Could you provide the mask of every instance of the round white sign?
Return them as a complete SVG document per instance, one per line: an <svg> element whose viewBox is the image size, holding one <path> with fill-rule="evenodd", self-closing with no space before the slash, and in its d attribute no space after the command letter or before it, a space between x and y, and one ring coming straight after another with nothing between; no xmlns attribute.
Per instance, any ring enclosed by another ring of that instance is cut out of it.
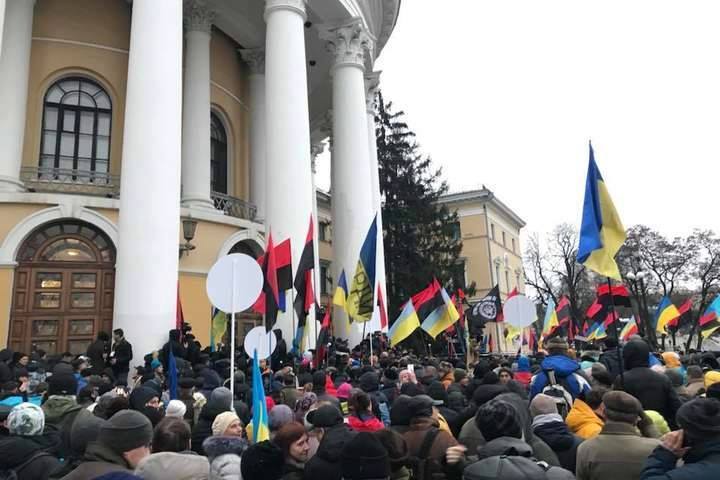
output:
<svg viewBox="0 0 720 480"><path fill-rule="evenodd" d="M531 325L537 318L536 307L533 301L523 295L516 295L506 301L503 308L503 314L505 322L516 327L524 328Z"/></svg>
<svg viewBox="0 0 720 480"><path fill-rule="evenodd" d="M254 350L257 350L258 359L265 359L269 357L276 347L277 341L276 337L273 331L266 333L264 326L258 326L249 331L245 337L244 342L244 347L247 354L252 359Z"/></svg>
<svg viewBox="0 0 720 480"><path fill-rule="evenodd" d="M255 259L245 254L232 254L220 258L209 271L206 283L206 292L212 304L217 308L226 313L235 313L244 311L257 301L263 286L263 276L261 268Z"/></svg>

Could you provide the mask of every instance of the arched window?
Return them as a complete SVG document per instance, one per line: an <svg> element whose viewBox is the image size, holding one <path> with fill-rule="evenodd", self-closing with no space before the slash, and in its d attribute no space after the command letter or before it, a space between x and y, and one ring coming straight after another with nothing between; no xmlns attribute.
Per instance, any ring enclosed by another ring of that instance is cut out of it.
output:
<svg viewBox="0 0 720 480"><path fill-rule="evenodd" d="M216 114L211 112L211 172L211 191L220 193L227 194L227 138L225 129L220 119Z"/></svg>
<svg viewBox="0 0 720 480"><path fill-rule="evenodd" d="M48 89L44 99L42 141L39 165L43 169L63 169L90 172L107 173L109 168L112 104L109 96L102 87L90 79L79 77L63 78L55 83Z"/></svg>

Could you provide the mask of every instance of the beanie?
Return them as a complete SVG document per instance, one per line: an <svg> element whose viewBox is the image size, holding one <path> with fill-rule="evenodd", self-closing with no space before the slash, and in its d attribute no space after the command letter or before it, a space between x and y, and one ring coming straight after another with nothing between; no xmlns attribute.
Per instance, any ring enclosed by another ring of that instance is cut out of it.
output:
<svg viewBox="0 0 720 480"><path fill-rule="evenodd" d="M705 373L704 380L704 384L706 389L711 385L715 383L720 383L720 372L716 371L712 370L714 371L709 371Z"/></svg>
<svg viewBox="0 0 720 480"><path fill-rule="evenodd" d="M165 414L166 416L173 417L184 418L186 411L187 411L187 407L183 401L174 399L168 403Z"/></svg>
<svg viewBox="0 0 720 480"><path fill-rule="evenodd" d="M218 387L211 391L210 397L208 401L208 408L222 411L226 411L231 409L233 399L232 392L228 388L224 387Z"/></svg>
<svg viewBox="0 0 720 480"><path fill-rule="evenodd" d="M350 383L344 382L337 388L336 393L337 398L342 400L346 400L349 398L350 394L350 390L352 389L352 385Z"/></svg>
<svg viewBox="0 0 720 480"><path fill-rule="evenodd" d="M454 382L458 383L462 381L463 379L467 378L467 374L465 370L460 368L456 368L453 373L454 373Z"/></svg>
<svg viewBox="0 0 720 480"><path fill-rule="evenodd" d="M497 399L493 399L478 408L475 418L476 425L486 440L490 441L503 436L521 438L522 436L522 430L517 412L511 404Z"/></svg>
<svg viewBox="0 0 720 480"><path fill-rule="evenodd" d="M133 389L129 397L129 403L131 409L141 411L151 399L155 397L160 397L154 389L145 386L141 386Z"/></svg>
<svg viewBox="0 0 720 480"><path fill-rule="evenodd" d="M153 359L151 363L151 369L154 370L159 367L163 365L162 364L158 359Z"/></svg>
<svg viewBox="0 0 720 480"><path fill-rule="evenodd" d="M377 437L369 432L359 432L343 447L341 456L342 474L342 478L350 480L378 479L389 477L391 472L388 452Z"/></svg>
<svg viewBox="0 0 720 480"><path fill-rule="evenodd" d="M45 418L43 410L36 405L28 402L24 402L13 407L8 416L7 421L7 428L11 434L22 436L32 436L42 434L44 430Z"/></svg>
<svg viewBox="0 0 720 480"><path fill-rule="evenodd" d="M569 351L569 346L566 340L560 337L552 337L549 341L545 343L545 348L550 354L557 353L565 354Z"/></svg>
<svg viewBox="0 0 720 480"><path fill-rule="evenodd" d="M243 452L240 463L242 479L279 480L283 474L284 457L281 449L276 446L269 441L262 441L249 447Z"/></svg>
<svg viewBox="0 0 720 480"><path fill-rule="evenodd" d="M235 421L240 419L239 418L236 413L231 411L227 411L221 413L216 416L212 424L212 434L215 436L220 436L224 435L225 430Z"/></svg>
<svg viewBox="0 0 720 480"><path fill-rule="evenodd" d="M678 410L676 417L678 425L684 430L691 439L699 441L720 438L720 401L712 398L698 398L683 404Z"/></svg>
<svg viewBox="0 0 720 480"><path fill-rule="evenodd" d="M555 400L551 397L547 395L541 393L536 395L530 403L530 413L532 417L545 414L558 414L557 407Z"/></svg>
<svg viewBox="0 0 720 480"><path fill-rule="evenodd" d="M396 398L390 411L390 422L392 427L409 426L412 416L409 405L412 398L406 395L401 394Z"/></svg>
<svg viewBox="0 0 720 480"><path fill-rule="evenodd" d="M78 388L77 380L72 373L60 372L61 373L56 373L49 377L48 382L48 395L76 395Z"/></svg>
<svg viewBox="0 0 720 480"><path fill-rule="evenodd" d="M290 407L284 404L277 404L268 414L268 422L270 431L275 431L280 429L284 425L294 420L294 413Z"/></svg>
<svg viewBox="0 0 720 480"><path fill-rule="evenodd" d="M115 414L104 424L100 428L97 442L119 454L144 446L148 446L151 442L153 434L153 429L150 420L143 414L133 410L121 410Z"/></svg>

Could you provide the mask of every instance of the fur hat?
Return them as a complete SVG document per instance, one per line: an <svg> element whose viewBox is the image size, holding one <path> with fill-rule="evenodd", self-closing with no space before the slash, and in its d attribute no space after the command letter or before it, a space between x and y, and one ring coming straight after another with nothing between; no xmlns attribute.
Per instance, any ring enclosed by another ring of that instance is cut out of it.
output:
<svg viewBox="0 0 720 480"><path fill-rule="evenodd" d="M17 404L10 412L7 419L7 427L11 434L22 436L33 436L42 434L44 430L45 418L43 410L36 405L28 402Z"/></svg>
<svg viewBox="0 0 720 480"><path fill-rule="evenodd" d="M235 421L240 419L234 412L230 411L226 411L221 413L216 416L212 424L212 435L219 436L224 435L225 430Z"/></svg>
<svg viewBox="0 0 720 480"><path fill-rule="evenodd" d="M378 438L370 432L358 432L351 440L346 443L342 450L341 458L342 474L343 479L352 480L358 480L388 478L391 472L388 452Z"/></svg>
<svg viewBox="0 0 720 480"><path fill-rule="evenodd" d="M281 478L283 473L284 460L284 456L281 449L268 441L264 441L253 445L246 449L241 458L241 472L242 478L247 479L277 480Z"/></svg>

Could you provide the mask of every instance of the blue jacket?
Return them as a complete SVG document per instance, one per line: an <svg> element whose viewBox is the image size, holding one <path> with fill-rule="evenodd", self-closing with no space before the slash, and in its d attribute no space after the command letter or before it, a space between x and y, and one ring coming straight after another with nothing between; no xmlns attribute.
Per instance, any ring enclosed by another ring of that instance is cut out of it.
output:
<svg viewBox="0 0 720 480"><path fill-rule="evenodd" d="M546 358L541 364L542 369L538 374L534 376L531 383L530 394L531 399L536 395L542 392L543 388L549 384L549 379L545 371L554 369L556 382L563 385L575 400L581 392L587 392L591 389L588 381L579 373L580 369L580 365L575 361L563 355L554 355Z"/></svg>
<svg viewBox="0 0 720 480"><path fill-rule="evenodd" d="M676 468L677 458L674 454L662 446L656 447L647 460L639 480L691 480L720 479L720 439L691 448L683 458L685 464L681 467Z"/></svg>

